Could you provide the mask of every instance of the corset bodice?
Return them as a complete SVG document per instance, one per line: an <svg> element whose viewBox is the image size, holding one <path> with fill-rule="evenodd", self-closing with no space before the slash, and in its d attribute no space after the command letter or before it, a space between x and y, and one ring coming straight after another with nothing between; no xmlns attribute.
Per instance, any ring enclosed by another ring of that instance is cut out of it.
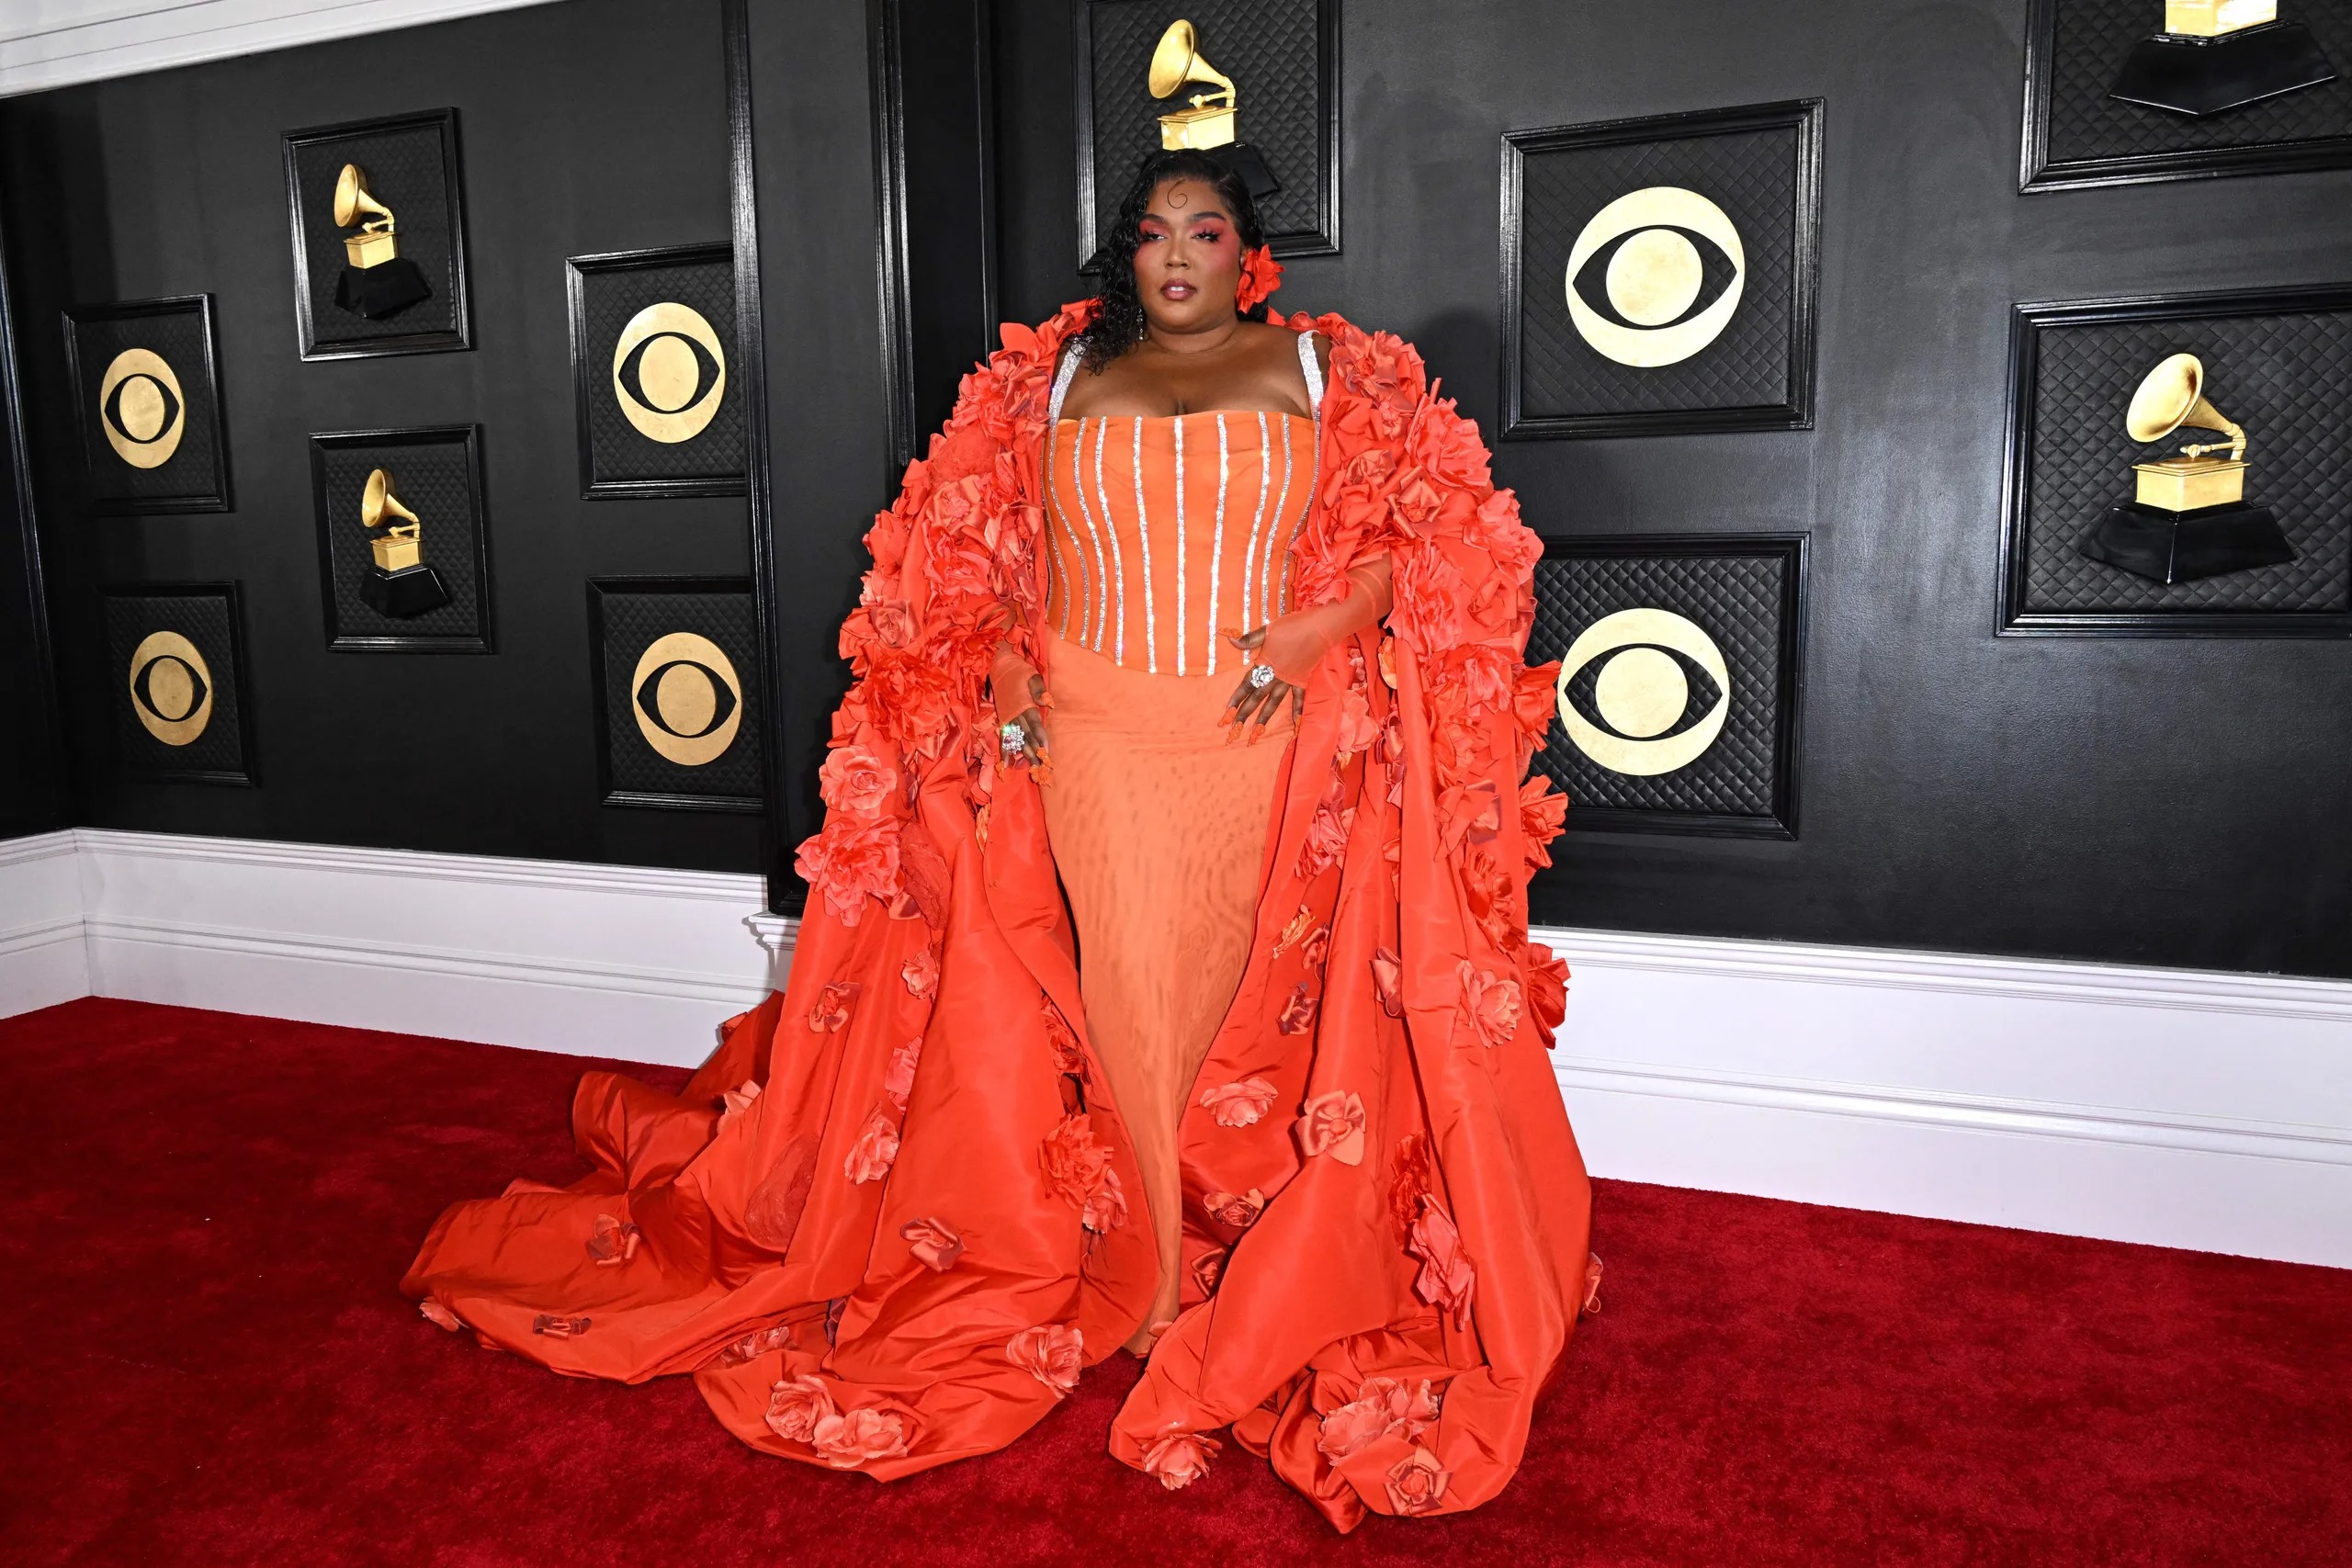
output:
<svg viewBox="0 0 2352 1568"><path fill-rule="evenodd" d="M1238 666L1241 657L1217 632L1254 628L1288 609L1289 546L1311 502L1317 476L1317 428L1313 419L1278 412L1219 411L1174 416L1058 420L1048 446L1047 624L1058 634L1129 668L1160 674L1202 675Z"/></svg>

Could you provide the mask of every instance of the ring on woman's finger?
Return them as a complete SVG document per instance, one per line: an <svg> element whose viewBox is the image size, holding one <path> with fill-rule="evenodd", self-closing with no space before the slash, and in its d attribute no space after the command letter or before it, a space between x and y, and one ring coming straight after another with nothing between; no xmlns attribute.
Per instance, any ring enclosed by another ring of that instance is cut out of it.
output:
<svg viewBox="0 0 2352 1568"><path fill-rule="evenodd" d="M1010 763L1026 755L1028 749L1028 736L1023 727L1017 720L1005 722L1000 728L1001 750L1005 762Z"/></svg>
<svg viewBox="0 0 2352 1568"><path fill-rule="evenodd" d="M1254 690L1262 690L1274 682L1276 676L1271 665L1261 662L1251 666L1248 673L1248 683Z"/></svg>

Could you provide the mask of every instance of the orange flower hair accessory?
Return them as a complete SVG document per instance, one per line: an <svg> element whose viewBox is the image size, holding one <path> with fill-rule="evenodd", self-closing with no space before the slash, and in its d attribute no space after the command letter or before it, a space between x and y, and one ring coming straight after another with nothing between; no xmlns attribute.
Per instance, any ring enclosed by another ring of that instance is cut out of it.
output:
<svg viewBox="0 0 2352 1568"><path fill-rule="evenodd" d="M1245 313L1261 303L1279 288L1283 267L1273 259L1270 246L1261 245L1245 253L1236 299L1237 311Z"/></svg>

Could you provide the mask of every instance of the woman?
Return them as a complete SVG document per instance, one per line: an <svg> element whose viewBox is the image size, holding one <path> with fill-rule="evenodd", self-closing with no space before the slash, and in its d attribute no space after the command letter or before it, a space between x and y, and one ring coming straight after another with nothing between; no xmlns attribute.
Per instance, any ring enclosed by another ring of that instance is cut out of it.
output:
<svg viewBox="0 0 2352 1568"><path fill-rule="evenodd" d="M1009 1443L1118 1347L1149 1358L1110 1436L1114 1455L1180 1488L1231 1440L1263 1456L1342 1530L1367 1512L1450 1513L1493 1496L1517 1467L1532 1398L1597 1286L1585 1178L1544 1053L1565 1001L1565 968L1525 935L1524 889L1566 804L1523 776L1550 716L1552 671L1522 667L1536 543L1490 481L1476 429L1434 397L1409 346L1327 318L1269 319L1276 274L1245 187L1214 159L1182 152L1148 159L1104 251L1102 295L1006 337L867 540L876 562L842 637L855 675L820 776L829 818L798 861L813 890L786 990L741 1020L676 1098L605 1073L582 1079L574 1129L597 1174L564 1190L524 1183L443 1215L403 1283L431 1320L571 1373L634 1380L689 1371L729 1428L769 1452L889 1479Z"/></svg>

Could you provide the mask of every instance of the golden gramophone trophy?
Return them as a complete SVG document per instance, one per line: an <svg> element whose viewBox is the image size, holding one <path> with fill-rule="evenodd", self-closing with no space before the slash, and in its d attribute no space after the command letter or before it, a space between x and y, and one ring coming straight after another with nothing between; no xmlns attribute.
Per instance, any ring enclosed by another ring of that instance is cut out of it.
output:
<svg viewBox="0 0 2352 1568"><path fill-rule="evenodd" d="M421 270L413 261L398 255L397 223L392 211L370 194L363 169L348 163L340 171L334 196L333 216L338 228L358 230L344 237L347 264L338 277L334 298L337 306L371 320L384 320L428 297L431 291Z"/></svg>
<svg viewBox="0 0 2352 1568"><path fill-rule="evenodd" d="M2128 434L2138 443L2156 443L2183 427L2221 432L2228 440L2185 446L2177 456L2135 463L2135 500L2111 509L2082 550L2086 556L2168 585L2296 558L2271 511L2244 502L2247 436L2243 427L2222 415L2203 395L2204 367L2197 355L2182 353L2168 356L2143 379L2131 400L2125 420Z"/></svg>
<svg viewBox="0 0 2352 1568"><path fill-rule="evenodd" d="M2165 0L2165 31L2134 44L2109 94L2115 98L2193 117L2209 116L2335 79L2335 73L2307 26L2278 19L2277 0Z"/></svg>
<svg viewBox="0 0 2352 1568"><path fill-rule="evenodd" d="M391 492L391 475L383 468L372 469L366 482L360 507L360 522L368 532L373 563L361 578L361 599L379 613L392 618L410 619L447 604L451 595L435 569L421 560L421 520Z"/></svg>
<svg viewBox="0 0 2352 1568"><path fill-rule="evenodd" d="M1196 30L1191 21L1180 19L1170 24L1157 44L1148 68L1148 85L1154 99L1165 99L1191 83L1209 85L1214 90L1192 96L1189 107L1159 117L1163 150L1193 149L1210 152L1239 174L1254 198L1261 201L1283 188L1254 147L1237 141L1237 91L1233 80L1208 63L1200 54Z"/></svg>

